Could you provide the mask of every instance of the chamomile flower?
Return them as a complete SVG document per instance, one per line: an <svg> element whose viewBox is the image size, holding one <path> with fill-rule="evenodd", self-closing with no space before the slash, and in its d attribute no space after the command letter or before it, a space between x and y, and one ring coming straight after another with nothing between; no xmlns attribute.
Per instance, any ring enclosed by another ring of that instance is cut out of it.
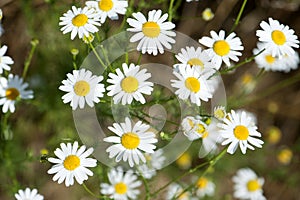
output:
<svg viewBox="0 0 300 200"><path fill-rule="evenodd" d="M202 19L205 21L209 21L213 19L214 18L214 14L210 8L206 8L202 13Z"/></svg>
<svg viewBox="0 0 300 200"><path fill-rule="evenodd" d="M243 154L245 154L247 149L248 148L252 150L254 150L254 146L260 148L262 147L263 141L255 137L261 137L261 133L258 132L252 117L251 119L244 111L237 113L233 110L232 110L223 121L223 123L218 123L218 127L222 129L219 131L221 135L225 140L222 143L222 145L226 145L230 143L230 144L227 150L228 153L233 154L236 150L239 145Z"/></svg>
<svg viewBox="0 0 300 200"><path fill-rule="evenodd" d="M177 197L176 200L189 200L191 196L191 195L189 191L187 191L183 193L182 194L183 190L183 189L180 185L176 183L172 183L168 188L166 196L166 200L172 200L176 198L174 197Z"/></svg>
<svg viewBox="0 0 300 200"><path fill-rule="evenodd" d="M3 77L0 78L0 105L3 105L2 109L3 113L9 112L7 111L9 110L12 114L15 110L15 104L18 99L32 99L33 97L33 91L31 90L26 90L28 86L28 83L24 83L22 78L17 75L9 74L7 79Z"/></svg>
<svg viewBox="0 0 300 200"><path fill-rule="evenodd" d="M202 158L206 156L206 155L210 153L214 153L217 151L218 147L217 145L223 141L223 139L220 135L218 131L219 131L219 128L217 126L217 122L215 119L211 119L210 123L206 126L203 127L206 129L202 130L201 138L202 140L202 144L199 151L199 157Z"/></svg>
<svg viewBox="0 0 300 200"><path fill-rule="evenodd" d="M237 37L235 33L231 33L230 35L225 38L225 31L221 30L218 35L215 31L211 31L210 34L212 38L206 37L207 36L203 37L198 41L202 44L210 49L205 50L212 59L212 63L213 63L215 68L218 69L221 67L222 61L228 66L230 66L230 59L236 62L240 61L239 60L238 56L242 56L242 53L238 51L244 50L244 48L241 41L239 37Z"/></svg>
<svg viewBox="0 0 300 200"><path fill-rule="evenodd" d="M140 69L139 65L130 64L129 67L126 63L122 63L123 72L118 68L116 70L116 74L112 73L109 73L109 78L106 82L113 84L109 86L108 85L107 90L110 91L106 94L109 96L113 96L114 103L116 104L120 102L124 105L127 104L131 104L134 99L144 104L146 101L143 94L149 95L152 93L154 84L152 82L146 81L151 77L151 73L148 73L146 69Z"/></svg>
<svg viewBox="0 0 300 200"><path fill-rule="evenodd" d="M261 178L257 176L255 172L248 168L242 168L244 169L239 169L236 174L232 179L234 183L234 197L239 199L252 200L265 200L266 198L264 197L262 187L264 183L264 178Z"/></svg>
<svg viewBox="0 0 300 200"><path fill-rule="evenodd" d="M127 21L132 28L128 28L127 31L136 33L130 38L130 42L135 42L140 41L137 46L137 50L142 52L144 54L146 53L156 55L159 53L164 53L164 47L171 50L171 44L175 44L175 40L171 37L176 37L176 33L170 30L175 29L175 25L171 22L164 22L168 19L168 14L166 13L162 15L162 10L153 10L148 12L148 21L146 18L141 12L135 13L132 14L134 18L128 18Z"/></svg>
<svg viewBox="0 0 300 200"><path fill-rule="evenodd" d="M10 71L11 67L8 65L14 64L14 62L12 58L8 56L5 56L6 53L8 48L6 45L3 45L0 49L0 74L2 74L4 69L5 70ZM0 31L0 37L1 35L1 29Z"/></svg>
<svg viewBox="0 0 300 200"><path fill-rule="evenodd" d="M103 97L103 94L105 90L104 85L105 84L99 83L103 80L103 76L99 76L93 75L91 71L85 69L81 69L79 70L73 70L73 74L69 73L67 75L68 79L62 81L62 85L58 88L61 90L68 93L61 97L62 98L64 103L68 103L71 102L70 104L73 110L77 110L78 105L80 109L84 108L86 102L90 107L94 107L94 103L98 103L100 102L99 98Z"/></svg>
<svg viewBox="0 0 300 200"><path fill-rule="evenodd" d="M213 80L208 80L208 79L212 74L210 71L200 72L196 69L188 65L185 67L181 67L179 68L179 72L173 71L173 74L180 80L171 80L172 83L171 86L177 89L175 93L179 98L183 100L187 100L189 97L191 102L197 104L199 107L201 104L201 100L204 101L208 101L213 95L213 89L212 85Z"/></svg>
<svg viewBox="0 0 300 200"><path fill-rule="evenodd" d="M216 106L218 107L214 107L214 111L213 115L216 119L221 120L223 120L226 116L227 115L226 110L224 106Z"/></svg>
<svg viewBox="0 0 300 200"><path fill-rule="evenodd" d="M184 131L184 135L191 141L193 141L198 139L202 137L206 130L207 126L205 123L200 120L196 119L193 120L193 121L190 119L186 119L190 121L186 122L191 126L191 129L188 131Z"/></svg>
<svg viewBox="0 0 300 200"><path fill-rule="evenodd" d="M77 8L74 6L71 7L73 8L66 13L62 14L64 15L60 18L59 26L63 26L60 30L65 34L71 32L71 40L73 40L76 36L77 34L80 39L84 36L88 37L90 33L94 33L98 31L98 28L95 26L101 26L101 24L96 19L98 14L94 12L94 9L91 9L87 7L81 8Z"/></svg>
<svg viewBox="0 0 300 200"><path fill-rule="evenodd" d="M118 14L124 15L126 12L128 5L128 1L126 0L97 0L95 1L88 1L86 2L86 6L93 8L94 8L99 15L100 21L103 24L105 21L108 16L111 20L118 20L119 18Z"/></svg>
<svg viewBox="0 0 300 200"><path fill-rule="evenodd" d="M138 170L137 173L141 173L144 178L149 179L156 175L156 170L160 170L163 166L165 159L166 159L164 155L163 156L163 151L164 150L160 149L151 154L147 153L145 155L146 161L147 162L143 164L138 166Z"/></svg>
<svg viewBox="0 0 300 200"><path fill-rule="evenodd" d="M107 195L111 198L116 200L120 200L137 199L137 197L140 193L141 192L137 189L142 183L141 181L137 180L138 178L133 172L132 170L128 170L125 174L122 169L123 168L117 167L119 168L113 168L108 174L108 179L110 183L111 184L105 183L101 183L100 185L101 189L100 192L105 195Z"/></svg>
<svg viewBox="0 0 300 200"><path fill-rule="evenodd" d="M213 196L213 195L215 191L215 184L207 178L205 177L200 177L197 182L196 185L196 194L199 198L203 198L205 196Z"/></svg>
<svg viewBox="0 0 300 200"><path fill-rule="evenodd" d="M189 65L192 67L196 67L201 71L208 68L213 68L213 64L209 61L212 59L208 56L208 54L203 51L202 51L201 47L199 47L196 49L193 47L187 47L181 49L181 52L176 55L175 56L179 62L182 62L180 64L176 64L175 63L174 68L182 67L186 67L184 66Z"/></svg>
<svg viewBox="0 0 300 200"><path fill-rule="evenodd" d="M294 34L295 32L294 30L289 28L290 27L279 23L280 22L269 17L269 25L267 22L263 21L260 23L260 27L264 30L257 30L255 34L259 37L259 41L263 42L264 46L262 47L264 48L268 51L270 51L272 56L275 57L281 57L287 54L287 55L292 56L295 52L293 48L299 48L299 42L298 37Z"/></svg>
<svg viewBox="0 0 300 200"><path fill-rule="evenodd" d="M190 168L192 164L192 157L190 153L186 152L184 152L176 161L176 163L180 168L185 170Z"/></svg>
<svg viewBox="0 0 300 200"><path fill-rule="evenodd" d="M139 164L140 160L145 163L146 161L145 156L140 152L142 151L148 153L154 153L154 149L157 147L153 144L158 141L155 137L155 133L148 131L151 126L141 123L143 122L139 121L133 125L130 120L127 116L124 123L114 123L112 127L108 127L108 129L115 133L118 136L111 136L104 138L104 142L116 143L105 150L109 153L109 158L116 157L116 162L120 162L123 158L124 163L128 161L130 167L134 167L134 164Z"/></svg>
<svg viewBox="0 0 300 200"><path fill-rule="evenodd" d="M64 180L67 187L68 187L74 184L74 177L78 183L81 184L88 179L88 176L93 176L93 172L87 168L92 167L96 167L97 163L97 160L92 158L88 158L94 151L93 147L86 150L86 145L81 146L78 150L78 143L77 141L72 144L70 143L64 144L66 143L61 143L60 146L62 148L58 148L53 152L58 158L48 158L49 162L55 164L46 172L49 174L55 174L53 177L53 181L57 181L60 185Z"/></svg>
<svg viewBox="0 0 300 200"><path fill-rule="evenodd" d="M280 67L279 65L278 71L282 71L288 73L286 72L290 72L290 70L296 70L299 66L300 61L299 57L299 53L297 52L295 52L295 54L291 56L292 55L287 55L287 54L282 57L283 63Z"/></svg>
<svg viewBox="0 0 300 200"><path fill-rule="evenodd" d="M44 200L44 197L42 195L38 194L38 193L37 189L32 189L32 190L29 188L24 189L26 190L18 190L18 194L17 192L15 195L16 200Z"/></svg>

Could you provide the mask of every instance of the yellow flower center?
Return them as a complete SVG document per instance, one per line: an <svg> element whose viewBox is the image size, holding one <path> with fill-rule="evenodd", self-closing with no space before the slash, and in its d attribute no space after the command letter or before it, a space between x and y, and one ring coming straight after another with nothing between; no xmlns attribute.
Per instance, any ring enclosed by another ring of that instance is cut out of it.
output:
<svg viewBox="0 0 300 200"><path fill-rule="evenodd" d="M194 124L193 120L189 119L187 119L189 124L191 128L193 128L195 124Z"/></svg>
<svg viewBox="0 0 300 200"><path fill-rule="evenodd" d="M199 80L193 77L189 77L185 80L185 84L186 88L195 93L197 93L200 89L200 82L198 81Z"/></svg>
<svg viewBox="0 0 300 200"><path fill-rule="evenodd" d="M218 40L220 41L216 41L213 45L213 49L216 54L220 56L223 56L228 54L230 50L230 47L228 43L224 40Z"/></svg>
<svg viewBox="0 0 300 200"><path fill-rule="evenodd" d="M16 100L17 98L20 94L19 90L15 88L8 88L5 93L6 98L10 100Z"/></svg>
<svg viewBox="0 0 300 200"><path fill-rule="evenodd" d="M197 58L193 58L189 60L188 63L189 65L194 66L199 66L203 68L204 66L203 62L199 59Z"/></svg>
<svg viewBox="0 0 300 200"><path fill-rule="evenodd" d="M197 184L198 188L203 189L207 187L208 181L206 178L201 177L200 179L199 177L199 181L198 179Z"/></svg>
<svg viewBox="0 0 300 200"><path fill-rule="evenodd" d="M78 156L74 155L69 155L71 156L66 157L63 163L65 169L66 169L70 171L72 171L76 169L76 168L80 166L80 160Z"/></svg>
<svg viewBox="0 0 300 200"><path fill-rule="evenodd" d="M134 149L138 147L140 143L140 139L138 135L134 133L130 132L123 134L123 136L121 138L121 143L126 149L130 149L130 150Z"/></svg>
<svg viewBox="0 0 300 200"><path fill-rule="evenodd" d="M204 133L205 129L204 125L200 124L197 124L197 130L196 128L197 133L201 134L202 135Z"/></svg>
<svg viewBox="0 0 300 200"><path fill-rule="evenodd" d="M278 45L282 45L286 42L286 38L283 32L278 30L274 30L271 34L272 39L274 43Z"/></svg>
<svg viewBox="0 0 300 200"><path fill-rule="evenodd" d="M111 10L112 9L114 4L112 0L102 0L100 1L99 1L98 5L99 9L106 12Z"/></svg>
<svg viewBox="0 0 300 200"><path fill-rule="evenodd" d="M266 55L265 58L266 62L270 64L274 63L275 62L275 58L271 55Z"/></svg>
<svg viewBox="0 0 300 200"><path fill-rule="evenodd" d="M122 182L120 182L116 184L115 184L114 188L115 186L115 191L116 193L122 195L120 194L125 194L127 191L127 185Z"/></svg>
<svg viewBox="0 0 300 200"><path fill-rule="evenodd" d="M191 155L188 153L184 153L176 160L176 164L182 168L184 168L185 169L190 167L192 158L191 159Z"/></svg>
<svg viewBox="0 0 300 200"><path fill-rule="evenodd" d="M247 183L247 187L248 191L253 192L261 188L260 183L259 185L258 180L251 180Z"/></svg>
<svg viewBox="0 0 300 200"><path fill-rule="evenodd" d="M81 96L86 96L90 91L90 86L88 82L81 80L83 81L79 81L75 83L74 87L74 91L76 95Z"/></svg>
<svg viewBox="0 0 300 200"><path fill-rule="evenodd" d="M160 26L155 22L147 22L143 24L142 28L142 32L143 32L145 36L152 38L155 38L159 36L160 32Z"/></svg>
<svg viewBox="0 0 300 200"><path fill-rule="evenodd" d="M134 77L130 76L125 78L121 81L121 86L124 91L128 93L130 93L134 92L138 89L139 83L137 79Z"/></svg>
<svg viewBox="0 0 300 200"><path fill-rule="evenodd" d="M72 20L72 24L75 26L79 27L83 26L87 23L88 19L88 17L84 14L79 14L75 16Z"/></svg>
<svg viewBox="0 0 300 200"><path fill-rule="evenodd" d="M249 136L249 132L247 128L248 127L246 127L242 125L237 125L234 129L234 136L239 140L247 140L248 136Z"/></svg>
<svg viewBox="0 0 300 200"><path fill-rule="evenodd" d="M281 163L286 165L290 163L292 159L293 155L293 152L289 149L284 149L282 150L281 150L277 156L278 161Z"/></svg>
<svg viewBox="0 0 300 200"><path fill-rule="evenodd" d="M216 109L214 112L214 116L219 119L223 119L226 115L226 114L223 109Z"/></svg>
<svg viewBox="0 0 300 200"><path fill-rule="evenodd" d="M202 135L202 139L206 138L206 136L207 138L209 134L206 130Z"/></svg>

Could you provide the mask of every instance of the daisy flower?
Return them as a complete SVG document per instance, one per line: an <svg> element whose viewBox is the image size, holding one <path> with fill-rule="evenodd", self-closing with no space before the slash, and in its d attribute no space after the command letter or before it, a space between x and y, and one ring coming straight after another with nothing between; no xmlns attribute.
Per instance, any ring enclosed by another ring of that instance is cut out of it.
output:
<svg viewBox="0 0 300 200"><path fill-rule="evenodd" d="M242 53L238 51L244 50L244 48L241 41L239 37L238 36L237 38L235 33L231 33L230 35L225 38L225 31L221 30L218 35L215 31L211 31L210 34L212 38L206 37L207 36L203 37L198 41L205 46L210 48L206 50L205 50L212 59L212 63L213 63L215 68L218 69L221 67L222 61L229 67L230 65L230 59L236 62L240 61L239 60L238 56L242 56Z"/></svg>
<svg viewBox="0 0 300 200"><path fill-rule="evenodd" d="M256 200L265 200L266 198L264 197L262 187L264 183L264 178L259 178L255 173L255 172L248 168L238 169L237 173L232 179L234 183L234 197L239 199Z"/></svg>
<svg viewBox="0 0 300 200"><path fill-rule="evenodd" d="M130 38L130 42L135 42L140 41L136 49L144 54L146 53L156 55L159 53L164 53L164 47L171 50L171 44L175 44L175 40L171 37L176 37L176 33L170 30L175 28L175 24L171 22L164 22L168 19L168 14L166 13L162 15L162 10L153 10L148 12L148 21L146 18L141 12L131 14L136 19L130 18L127 19L128 24L133 28L128 28L127 31L136 33Z"/></svg>
<svg viewBox="0 0 300 200"><path fill-rule="evenodd" d="M166 196L166 200L172 200L176 198L174 197L177 197L176 200L189 200L191 196L190 192L189 191L185 192L182 195L181 193L183 192L183 188L178 184L176 183L172 183L168 188ZM178 196L179 195L181 196Z"/></svg>
<svg viewBox="0 0 300 200"><path fill-rule="evenodd" d="M84 108L86 102L90 107L94 107L94 103L98 103L100 102L99 98L104 96L103 95L104 91L105 91L104 84L100 83L103 79L103 76L99 76L93 75L91 71L85 69L81 69L79 70L73 70L73 74L69 73L67 75L67 79L62 81L63 86L62 84L59 88L61 90L68 93L61 97L62 98L64 103L68 103L71 102L70 104L73 110L77 110L78 105L80 109Z"/></svg>
<svg viewBox="0 0 300 200"><path fill-rule="evenodd" d="M210 8L206 8L202 13L202 19L205 21L209 21L213 19L214 18L214 14Z"/></svg>
<svg viewBox="0 0 300 200"><path fill-rule="evenodd" d="M163 151L164 150L160 149L151 154L147 153L145 155L146 161L147 162L143 164L138 166L138 170L137 173L141 173L142 176L147 179L151 179L152 177L156 175L156 170L158 170L162 169L165 159L166 159L164 155L163 156Z"/></svg>
<svg viewBox="0 0 300 200"><path fill-rule="evenodd" d="M182 169L185 170L190 168L192 164L192 157L190 153L186 152L185 152L176 160L176 164Z"/></svg>
<svg viewBox="0 0 300 200"><path fill-rule="evenodd" d="M174 70L173 73L179 80L171 80L172 83L171 86L177 89L175 93L179 98L183 100L187 100L189 97L191 102L197 104L199 107L201 104L201 100L204 101L208 101L208 99L212 98L214 88L210 85L214 85L212 80L208 80L208 78L212 75L211 71L206 71L202 73L201 73L195 68L188 65L185 67L180 67L179 69L179 73Z"/></svg>
<svg viewBox="0 0 300 200"><path fill-rule="evenodd" d="M196 67L201 71L208 68L213 68L213 64L210 61L211 59L206 52L202 51L201 47L199 47L196 49L193 47L187 47L181 49L181 52L176 55L175 56L179 62L182 62L179 64L175 64L173 68L184 67L187 65L189 65L192 67Z"/></svg>
<svg viewBox="0 0 300 200"><path fill-rule="evenodd" d="M141 192L137 189L142 183L141 181L137 180L138 178L133 172L132 170L128 170L124 175L124 173L121 167L117 167L119 168L112 168L108 174L108 179L110 183L111 184L105 183L101 183L100 185L101 189L100 192L105 195L107 195L111 198L116 200L120 200L137 199L137 197L140 193Z"/></svg>
<svg viewBox="0 0 300 200"><path fill-rule="evenodd" d="M218 131L219 131L219 128L217 126L217 121L213 119L212 119L210 123L204 128L206 129L202 131L203 133L201 134L202 144L200 148L199 155L200 158L202 158L206 156L207 154L216 152L218 148L217 144L221 143L223 140Z"/></svg>
<svg viewBox="0 0 300 200"><path fill-rule="evenodd" d="M156 147L154 144L158 141L155 137L155 133L148 131L151 126L141 123L143 122L139 121L133 125L127 116L124 123L114 123L112 127L108 127L108 129L115 133L118 136L111 136L104 138L104 142L116 143L105 150L109 153L109 158L116 157L116 162L120 162L123 159L124 162L128 161L130 167L134 167L134 164L139 164L139 160L145 163L146 161L145 156L140 152L142 151L153 154Z"/></svg>
<svg viewBox="0 0 300 200"><path fill-rule="evenodd" d="M270 54L274 57L280 57L285 55L286 54L290 56L292 56L295 52L293 48L299 48L299 42L298 37L294 34L295 32L294 30L289 28L289 27L279 23L280 22L269 17L269 25L267 22L263 21L260 23L260 27L264 30L257 30L255 34L259 37L259 41L263 42L264 46L264 48L272 53Z"/></svg>
<svg viewBox="0 0 300 200"><path fill-rule="evenodd" d="M28 83L24 83L22 78L17 75L9 74L7 79L3 77L0 78L0 105L3 105L2 109L3 113L7 113L9 109L12 114L15 110L15 104L17 100L22 99L32 99L33 97L33 91L31 90L26 90L28 86Z"/></svg>
<svg viewBox="0 0 300 200"><path fill-rule="evenodd" d="M197 140L197 139L201 138L201 137L206 135L206 131L207 125L203 122L201 120L193 118L195 119L193 120L187 117L188 122L183 121L183 123L189 123L187 124L191 126L191 129L187 131L184 131L184 135L191 141Z"/></svg>
<svg viewBox="0 0 300 200"><path fill-rule="evenodd" d="M60 185L64 180L67 187L68 187L74 184L74 177L78 183L81 184L88 179L88 176L93 176L93 172L87 168L90 167L96 167L97 163L97 160L92 158L88 158L94 151L93 147L86 150L86 145L81 146L78 150L78 143L77 141L72 144L70 143L64 144L66 143L61 143L60 146L62 148L58 148L53 152L58 158L48 158L48 162L55 164L46 172L49 174L55 174L53 177L53 181L57 181Z"/></svg>
<svg viewBox="0 0 300 200"><path fill-rule="evenodd" d="M154 84L152 82L146 81L151 77L151 73L148 73L146 69L141 70L139 65L130 64L129 67L126 63L122 63L123 72L118 68L115 75L114 73L109 73L109 78L106 82L113 84L109 86L108 85L107 90L110 91L106 94L109 96L113 96L114 103L116 104L120 102L124 105L132 103L133 99L142 103L143 104L147 102L142 94L150 95L152 93Z"/></svg>
<svg viewBox="0 0 300 200"><path fill-rule="evenodd" d="M194 129L195 125L196 118L195 120L195 118L191 116L189 116L185 117L182 121L181 124L184 134L187 134Z"/></svg>
<svg viewBox="0 0 300 200"><path fill-rule="evenodd" d="M98 28L95 26L101 26L101 24L96 19L98 14L94 12L94 9L91 9L87 7L81 8L77 8L74 6L71 7L73 8L66 13L62 14L64 15L60 18L59 26L63 26L60 30L65 34L71 32L71 41L75 38L77 34L80 39L84 36L88 37L90 33L94 33L98 31Z"/></svg>
<svg viewBox="0 0 300 200"><path fill-rule="evenodd" d="M299 53L297 52L295 52L295 54L291 56L287 55L287 54L282 57L283 63L281 66L278 70L278 71L282 71L288 73L286 72L290 72L290 70L296 70L299 66L300 61L299 57Z"/></svg>
<svg viewBox="0 0 300 200"><path fill-rule="evenodd" d="M44 197L42 195L38 194L38 193L37 189L30 190L32 189L28 188L24 189L26 190L18 190L18 193L16 194L15 195L16 200L44 200Z"/></svg>
<svg viewBox="0 0 300 200"><path fill-rule="evenodd" d="M118 14L120 14L124 15L126 12L128 5L128 4L127 0L98 0L94 1L87 1L85 5L91 8L94 8L99 15L100 21L103 24L105 21L108 16L111 20L117 20L119 19Z"/></svg>
<svg viewBox="0 0 300 200"><path fill-rule="evenodd" d="M221 120L223 120L226 116L227 115L226 110L224 106L216 106L218 107L214 107L214 110L213 115L216 119Z"/></svg>
<svg viewBox="0 0 300 200"><path fill-rule="evenodd" d="M3 72L3 70L7 70L8 71L12 68L8 65L14 64L14 62L11 57L7 56L4 55L6 54L8 47L5 45L3 45L0 49L0 74L4 73ZM0 37L1 35L1 29L0 31Z"/></svg>
<svg viewBox="0 0 300 200"><path fill-rule="evenodd" d="M200 177L197 182L196 185L196 194L199 198L203 198L205 196L213 196L215 191L215 184L207 178L205 177Z"/></svg>
<svg viewBox="0 0 300 200"><path fill-rule="evenodd" d="M230 144L227 150L228 153L233 154L236 150L239 145L243 154L245 154L247 149L248 148L252 150L254 150L254 146L261 148L263 143L265 143L263 141L254 137L261 137L261 133L258 132L254 122L253 123L253 118L249 117L244 111L237 113L236 112L232 110L223 121L223 123L218 123L218 127L222 129L219 131L221 135L225 140L222 144L222 145L226 145L230 143Z"/></svg>

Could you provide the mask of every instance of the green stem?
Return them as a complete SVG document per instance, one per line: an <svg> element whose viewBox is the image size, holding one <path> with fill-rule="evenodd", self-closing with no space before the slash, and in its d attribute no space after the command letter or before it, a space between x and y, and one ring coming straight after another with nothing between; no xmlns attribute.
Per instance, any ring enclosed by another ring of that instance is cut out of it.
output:
<svg viewBox="0 0 300 200"><path fill-rule="evenodd" d="M174 0L171 0L170 3L168 13L169 14L168 21L172 21L173 15L173 10Z"/></svg>
<svg viewBox="0 0 300 200"><path fill-rule="evenodd" d="M108 67L110 68L111 72L115 72L114 71L111 65L107 55L103 46L104 45L100 45L100 47L102 51L106 62Z"/></svg>
<svg viewBox="0 0 300 200"><path fill-rule="evenodd" d="M24 80L27 74L27 72L31 63L33 55L39 42L36 38L35 40L32 40L31 43L31 48L29 54L29 55L26 60L24 66L24 70L22 76Z"/></svg>
<svg viewBox="0 0 300 200"><path fill-rule="evenodd" d="M98 60L105 69L106 67L106 66L100 57L96 50L91 42L89 43L91 48Z"/></svg>
<svg viewBox="0 0 300 200"><path fill-rule="evenodd" d="M128 66L129 62L128 64L129 60L129 56L127 51L125 54L125 62Z"/></svg>
<svg viewBox="0 0 300 200"><path fill-rule="evenodd" d="M236 19L234 24L230 31L230 33L233 32L238 25L241 18L243 12L245 8L247 1L248 0L244 0L241 8L238 14L237 19Z"/></svg>
<svg viewBox="0 0 300 200"><path fill-rule="evenodd" d="M174 179L163 186L154 192L150 194L152 195L150 196L154 196L156 195L163 190L173 183L176 182L186 176L193 173L199 169L200 168L204 167L206 165L210 164L211 161L207 161L207 162L202 163L198 165L192 169L191 169L180 176Z"/></svg>
<svg viewBox="0 0 300 200"><path fill-rule="evenodd" d="M142 55L141 51L140 53L137 61L137 65L139 65L141 61Z"/></svg>
<svg viewBox="0 0 300 200"><path fill-rule="evenodd" d="M211 167L212 167L223 157L227 150L227 148L224 148L221 152L210 161L209 160L209 165L206 169L201 175L199 178L204 177L208 172ZM190 185L183 190L180 194L176 195L175 199L178 199L181 195L190 190L194 187L195 187L196 183L194 183Z"/></svg>
<svg viewBox="0 0 300 200"><path fill-rule="evenodd" d="M86 183L82 183L82 185L86 191L87 192L91 195L96 198L101 199L101 198L106 199L106 197L101 195L97 195L92 192L85 184Z"/></svg>
<svg viewBox="0 0 300 200"><path fill-rule="evenodd" d="M151 196L150 195L150 190L149 185L147 181L144 176L143 176L141 171L137 168L138 173L139 171L139 176L141 177L145 187L146 193L145 200L149 200Z"/></svg>
<svg viewBox="0 0 300 200"><path fill-rule="evenodd" d="M223 70L219 70L221 71L218 73L223 74L227 74L227 73L236 69L239 67L243 66L245 64L250 62L254 60L255 58L256 57L262 53L265 49L262 49L261 51L254 55L250 57L245 59L244 61L237 64L233 66Z"/></svg>

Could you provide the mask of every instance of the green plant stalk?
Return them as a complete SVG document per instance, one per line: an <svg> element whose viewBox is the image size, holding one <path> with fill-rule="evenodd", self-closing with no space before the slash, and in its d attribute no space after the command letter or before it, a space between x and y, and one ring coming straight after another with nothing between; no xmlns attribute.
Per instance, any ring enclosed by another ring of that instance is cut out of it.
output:
<svg viewBox="0 0 300 200"><path fill-rule="evenodd" d="M87 191L85 192L87 192L94 197L98 199L107 199L107 197L106 196L98 195L94 194L86 185L85 183L82 183L83 188Z"/></svg>
<svg viewBox="0 0 300 200"><path fill-rule="evenodd" d="M104 47L102 46L104 45L100 45L100 47L102 51L106 62L108 67L111 68L109 69L114 71L110 71L113 72L115 71L113 69L110 63L109 59L106 52L105 51Z"/></svg>
<svg viewBox="0 0 300 200"><path fill-rule="evenodd" d="M174 182L175 182L190 174L194 173L194 172L203 167L206 165L210 164L211 161L207 161L207 162L202 163L198 165L192 169L191 169L180 176L167 183L163 186L154 192L150 194L152 195L150 196L154 196L156 195L160 192L166 188Z"/></svg>
<svg viewBox="0 0 300 200"><path fill-rule="evenodd" d="M129 62L128 64L129 60L129 56L127 51L125 54L125 62L128 66Z"/></svg>
<svg viewBox="0 0 300 200"><path fill-rule="evenodd" d="M37 46L39 42L37 41L39 40L32 40L31 43L31 48L29 54L29 55L25 61L24 66L23 75L22 73L22 77L24 80L27 74L27 72L31 63L32 59L33 56Z"/></svg>
<svg viewBox="0 0 300 200"><path fill-rule="evenodd" d="M137 62L137 65L141 65L140 64L142 57L142 53L140 52Z"/></svg>
<svg viewBox="0 0 300 200"><path fill-rule="evenodd" d="M144 184L146 193L145 200L149 200L151 196L150 195L150 190L149 185L147 181L143 175L142 175L141 171L137 168L137 172L138 171L141 178Z"/></svg>
<svg viewBox="0 0 300 200"><path fill-rule="evenodd" d="M91 42L89 43L92 50L100 63L105 69L106 67L106 66L100 57L96 50Z"/></svg>
<svg viewBox="0 0 300 200"><path fill-rule="evenodd" d="M203 177L208 173L209 169L215 165L225 154L227 150L227 148L224 148L219 154L210 161L209 160L209 165L206 169L201 175L199 178ZM186 192L190 190L194 187L195 187L196 184L194 183L190 185L183 190L180 194L175 197L175 199L177 199Z"/></svg>
<svg viewBox="0 0 300 200"><path fill-rule="evenodd" d="M169 6L168 15L169 13L168 21L170 21L171 23L173 16L173 10L174 0L171 0Z"/></svg>
<svg viewBox="0 0 300 200"><path fill-rule="evenodd" d="M244 0L241 8L238 14L237 19L236 19L234 24L230 31L230 33L233 32L238 25L241 18L243 12L245 8L247 1L248 0Z"/></svg>

